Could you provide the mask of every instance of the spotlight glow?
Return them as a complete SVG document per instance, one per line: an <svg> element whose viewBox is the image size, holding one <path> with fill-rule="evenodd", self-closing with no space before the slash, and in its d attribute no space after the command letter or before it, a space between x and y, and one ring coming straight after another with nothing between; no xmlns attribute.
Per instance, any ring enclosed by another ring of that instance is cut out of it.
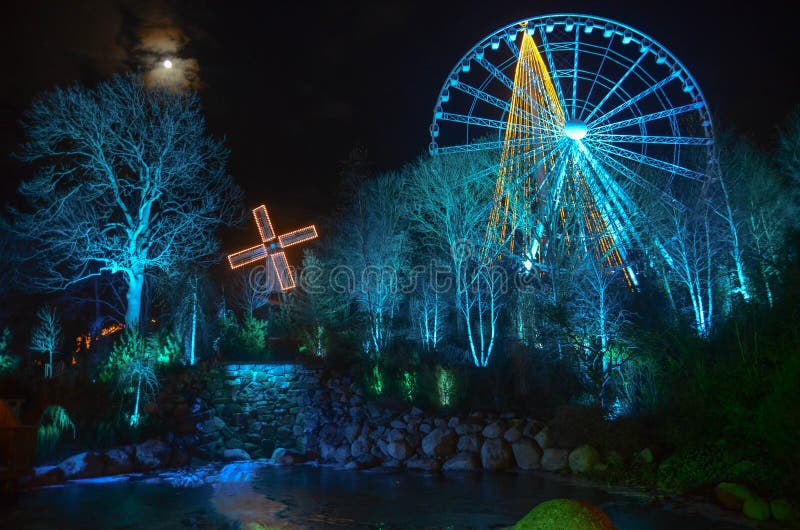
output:
<svg viewBox="0 0 800 530"><path fill-rule="evenodd" d="M168 59L167 59L163 61L163 66L168 69L170 69L173 67L173 63Z"/></svg>

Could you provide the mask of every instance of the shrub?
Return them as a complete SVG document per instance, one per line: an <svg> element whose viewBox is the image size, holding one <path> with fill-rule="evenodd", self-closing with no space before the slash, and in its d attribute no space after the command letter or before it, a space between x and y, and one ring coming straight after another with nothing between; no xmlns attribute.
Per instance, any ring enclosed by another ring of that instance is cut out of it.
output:
<svg viewBox="0 0 800 530"><path fill-rule="evenodd" d="M39 421L37 433L37 456L41 459L46 459L52 455L63 433L72 431L73 440L76 436L75 425L63 407L55 405L49 406L43 411Z"/></svg>

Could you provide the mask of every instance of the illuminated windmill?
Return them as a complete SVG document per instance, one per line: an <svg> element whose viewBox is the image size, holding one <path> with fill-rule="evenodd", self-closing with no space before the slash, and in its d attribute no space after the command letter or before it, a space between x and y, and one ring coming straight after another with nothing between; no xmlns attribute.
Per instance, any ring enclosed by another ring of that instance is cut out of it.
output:
<svg viewBox="0 0 800 530"><path fill-rule="evenodd" d="M264 204L252 210L261 239L263 243L227 256L232 269L237 269L266 258L265 271L269 278L271 270L273 277L277 279L281 291L287 291L295 287L295 282L283 249L314 239L319 236L314 225L309 226L280 235L276 235Z"/></svg>

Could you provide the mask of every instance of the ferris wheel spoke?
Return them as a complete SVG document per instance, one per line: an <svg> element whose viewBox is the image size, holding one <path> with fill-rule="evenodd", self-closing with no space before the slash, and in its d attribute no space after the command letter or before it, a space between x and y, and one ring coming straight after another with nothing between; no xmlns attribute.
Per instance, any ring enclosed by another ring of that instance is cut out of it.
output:
<svg viewBox="0 0 800 530"><path fill-rule="evenodd" d="M575 32L573 67L572 90L572 110L571 117L575 118L577 95L577 89L579 54L579 39L580 33L579 26L576 24L574 28Z"/></svg>
<svg viewBox="0 0 800 530"><path fill-rule="evenodd" d="M546 59L551 78L555 87L559 103L562 109L566 108L566 102L563 93L560 79L558 75L548 38L546 36L546 32L540 31L540 37L545 54Z"/></svg>
<svg viewBox="0 0 800 530"><path fill-rule="evenodd" d="M581 151L592 170L597 176L601 184L607 189L612 200L610 202L615 210L618 212L618 218L626 222L620 224L617 229L624 234L629 245L631 236L627 233L632 231L632 236L640 246L641 242L636 231L625 228L633 225L633 216L640 217L641 212L635 203L627 192L598 159L583 145L578 145Z"/></svg>
<svg viewBox="0 0 800 530"><path fill-rule="evenodd" d="M514 94L525 102L528 106L539 108L547 118L540 114L539 117L546 120L553 128L558 128L559 116L555 114L551 108L543 105L524 90L517 86L515 82L493 64L488 61L485 57L480 58L476 58L476 61L490 74L507 87Z"/></svg>
<svg viewBox="0 0 800 530"><path fill-rule="evenodd" d="M491 105L507 114L512 114L512 109L511 104L507 102L489 94L484 91L460 81L458 81L454 84L450 83L452 87L457 89L462 92ZM528 113L522 108L516 107L513 111L518 116L527 119L532 119L535 117Z"/></svg>
<svg viewBox="0 0 800 530"><path fill-rule="evenodd" d="M589 128L590 133L594 136L597 133L602 133L617 129L622 129L626 127L642 125L656 120L675 117L685 113L701 109L704 105L698 102L690 104L672 108L657 112L651 113L620 121Z"/></svg>
<svg viewBox="0 0 800 530"><path fill-rule="evenodd" d="M597 124L604 123L607 119L632 106L647 96L652 94L661 89L669 83L679 77L679 71L676 70L660 81L650 86L616 107L607 112L603 115L589 123L589 117L586 121L591 129L592 124ZM599 108L599 104L595 109Z"/></svg>
<svg viewBox="0 0 800 530"><path fill-rule="evenodd" d="M586 106L589 102L599 79L609 53L613 40L609 39L608 45L606 47L599 65L595 72L592 82L585 98L584 99L579 118L585 122L583 116L586 110Z"/></svg>
<svg viewBox="0 0 800 530"><path fill-rule="evenodd" d="M639 175L619 161L608 155L601 154L600 158L605 164L621 175L625 177L628 181L649 193L651 197L656 197L665 202L672 205L681 211L688 209L681 202Z"/></svg>
<svg viewBox="0 0 800 530"><path fill-rule="evenodd" d="M610 144L597 142L590 142L593 146L608 153L640 163L645 164L651 167L679 175L693 180L702 181L706 177L702 173L676 164L655 158Z"/></svg>
<svg viewBox="0 0 800 530"><path fill-rule="evenodd" d="M707 146L713 143L710 138L702 137L674 136L655 136L633 135L605 134L590 134L590 141L601 142L605 144L614 143L658 144L681 145L694 145Z"/></svg>
<svg viewBox="0 0 800 530"><path fill-rule="evenodd" d="M601 109L602 105L617 91L630 74L632 74L646 55L646 53L640 53L639 57L632 63L626 71L605 95L601 101L594 107L587 117L585 121L589 121L596 112Z"/></svg>
<svg viewBox="0 0 800 530"><path fill-rule="evenodd" d="M460 114L442 113L439 121L447 121L455 123L460 123L468 125L472 125L504 131L509 130L516 132L529 133L536 133L539 138L557 137L556 133L553 133L551 129L536 125L530 122L532 124L520 123L509 123L506 121L471 116Z"/></svg>

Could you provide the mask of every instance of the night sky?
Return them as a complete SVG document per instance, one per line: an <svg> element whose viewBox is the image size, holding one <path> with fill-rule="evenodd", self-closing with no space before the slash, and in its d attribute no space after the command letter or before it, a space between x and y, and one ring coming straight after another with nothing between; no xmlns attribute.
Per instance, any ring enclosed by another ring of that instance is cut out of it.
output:
<svg viewBox="0 0 800 530"><path fill-rule="evenodd" d="M5 4L2 23L3 59L7 70L0 92L2 195L8 200L28 170L8 157L23 137L17 122L33 96L43 90L77 81L91 85L115 73L132 70L148 74L166 55L181 62L185 84L199 89L212 134L226 137L231 153L230 171L246 192L247 207L269 203L279 229L288 229L330 212L335 202L343 162L354 147L365 147L375 171L397 169L423 152L429 141L427 129L438 90L457 60L483 36L507 24L526 17L562 12L594 14L624 22L661 42L681 60L696 78L719 122L726 129L735 128L767 146L775 140L776 128L799 99L796 20L781 2L759 0L746 10L732 7L734 2L676 1L602 2L512 1L332 2L328 3L280 2L280 7L252 7L250 2L140 2L99 0L79 3L26 1Z"/></svg>

